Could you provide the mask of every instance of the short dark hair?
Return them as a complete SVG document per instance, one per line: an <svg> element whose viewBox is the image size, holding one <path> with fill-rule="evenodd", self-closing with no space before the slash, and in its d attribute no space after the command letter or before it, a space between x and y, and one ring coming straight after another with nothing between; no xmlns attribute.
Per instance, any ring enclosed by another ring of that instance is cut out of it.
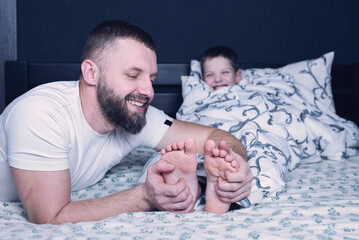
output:
<svg viewBox="0 0 359 240"><path fill-rule="evenodd" d="M142 29L136 26L126 22L118 20L109 20L100 24L93 29L90 33L87 39L82 53L81 60L91 59L95 61L99 59L103 50L110 46L113 42L119 38L130 38L138 41L142 43L150 49L155 51L155 45L154 41L150 35Z"/></svg>
<svg viewBox="0 0 359 240"><path fill-rule="evenodd" d="M205 61L218 57L223 57L229 60L234 70L236 71L238 70L237 55L233 50L227 47L223 46L214 46L216 47L212 47L206 50L201 59L201 63L202 73L203 71L203 65Z"/></svg>

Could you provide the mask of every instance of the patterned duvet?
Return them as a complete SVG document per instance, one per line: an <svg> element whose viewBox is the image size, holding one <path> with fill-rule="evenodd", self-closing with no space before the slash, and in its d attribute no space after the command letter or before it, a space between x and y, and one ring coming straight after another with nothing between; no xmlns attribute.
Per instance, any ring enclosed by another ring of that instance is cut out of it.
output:
<svg viewBox="0 0 359 240"><path fill-rule="evenodd" d="M286 175L301 163L313 163L319 158L343 161L359 154L359 129L355 124L342 118L336 114L332 95L330 71L334 56L334 52L324 54L321 58L293 63L277 69L247 69L242 71L242 79L238 84L212 91L199 77L201 71L199 62L194 60L191 63L191 73L183 86L183 102L176 115L177 119L215 127L231 133L242 142L246 150L250 167L255 180L252 185L252 192L247 201L243 200L240 204L246 207L251 204L260 203L265 196L274 196L284 188Z"/></svg>

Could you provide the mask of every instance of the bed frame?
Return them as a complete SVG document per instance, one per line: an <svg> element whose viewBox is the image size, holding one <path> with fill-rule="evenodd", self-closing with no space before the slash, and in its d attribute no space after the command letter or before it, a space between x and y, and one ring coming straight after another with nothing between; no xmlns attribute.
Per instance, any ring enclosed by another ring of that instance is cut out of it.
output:
<svg viewBox="0 0 359 240"><path fill-rule="evenodd" d="M79 78L80 72L80 63L39 63L24 61L7 61L5 64L5 75L6 105L23 93L34 87L44 83L61 80L75 80ZM359 126L359 63L355 63L348 65L333 65L332 70L332 88L336 110L338 115L354 122ZM168 114L174 117L182 102L181 87L181 76L189 74L189 64L161 63L157 66L159 75L154 84L155 97L151 104L156 107L163 110ZM257 67L257 68L270 67L278 67L283 66L278 64L239 64L243 69Z"/></svg>

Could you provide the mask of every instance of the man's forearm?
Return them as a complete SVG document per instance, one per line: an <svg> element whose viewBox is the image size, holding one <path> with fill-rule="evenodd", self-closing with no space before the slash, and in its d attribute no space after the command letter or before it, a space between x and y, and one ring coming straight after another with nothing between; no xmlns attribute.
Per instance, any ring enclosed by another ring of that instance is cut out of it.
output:
<svg viewBox="0 0 359 240"><path fill-rule="evenodd" d="M94 199L84 200L72 202L66 205L50 223L53 224L62 224L68 222L76 223L78 222L97 221L123 213L130 212L148 211L152 208L149 204L149 202L144 195L143 185L140 185L133 188L122 191L105 197Z"/></svg>
<svg viewBox="0 0 359 240"><path fill-rule="evenodd" d="M243 145L238 139L231 134L225 131L218 129L214 129L210 134L208 137L208 139L210 139L216 142L217 146L219 141L224 140L232 150L238 154L243 157L243 159L247 161L247 155Z"/></svg>

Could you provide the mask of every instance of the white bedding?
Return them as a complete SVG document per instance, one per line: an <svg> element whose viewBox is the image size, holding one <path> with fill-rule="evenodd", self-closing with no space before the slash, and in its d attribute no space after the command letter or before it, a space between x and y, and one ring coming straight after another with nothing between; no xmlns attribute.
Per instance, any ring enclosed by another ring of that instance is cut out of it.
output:
<svg viewBox="0 0 359 240"><path fill-rule="evenodd" d="M183 119L187 117L192 121L225 129L237 136L244 144L248 153L252 171L256 179L250 196L251 206L219 215L203 212L196 212L188 214L176 214L165 212L149 212L127 213L96 222L69 223L57 226L53 225L37 225L28 222L25 211L20 203L0 202L0 239L242 239L359 239L359 167L358 146L359 130L354 124L338 117L335 113L330 86L330 68L334 53L329 53L320 58L286 66L280 69L252 69L246 71L240 85L227 89L221 89L214 92L208 91L194 71L184 90L184 102L177 116ZM73 201L100 197L135 186L141 174L144 165L154 154L153 150L140 148L131 152L121 163L110 170L103 179L91 187L73 192L71 197ZM193 99L187 98L193 90L197 91L195 95L198 99L190 106L188 101ZM240 94L236 93L234 89L241 90ZM213 102L204 102L208 98ZM302 81L298 83L298 75Z"/></svg>
<svg viewBox="0 0 359 240"><path fill-rule="evenodd" d="M260 203L265 196L274 196L283 189L287 173L293 170L300 163L312 163L320 159L332 159L343 161L350 157L357 156L359 147L359 129L355 124L340 117L336 114L331 90L330 71L334 56L333 51L317 59L309 60L291 64L277 69L247 69L242 72L242 79L239 84L229 87L223 87L213 92L200 78L200 66L198 61L191 61L191 73L183 87L183 103L176 115L177 119L197 123L222 129L231 133L241 141L245 147L252 173L255 179L249 199L249 204ZM244 202L243 206L249 205Z"/></svg>
<svg viewBox="0 0 359 240"><path fill-rule="evenodd" d="M359 239L359 158L352 158L342 162L336 161L320 160L319 157L315 163L300 165L287 175L287 179L283 191L276 197L264 198L261 204L243 209L229 212L223 215L218 215L202 212L179 215L165 212L149 212L127 213L96 222L86 222L74 224L52 225L40 225L32 224L27 221L25 212L20 203L0 202L0 239L148 239L322 239ZM107 173L101 181L89 188L72 193L72 200L85 199L104 196L114 192L123 190L135 185L145 162L152 154L154 150L144 149L137 149L128 155L126 159Z"/></svg>

